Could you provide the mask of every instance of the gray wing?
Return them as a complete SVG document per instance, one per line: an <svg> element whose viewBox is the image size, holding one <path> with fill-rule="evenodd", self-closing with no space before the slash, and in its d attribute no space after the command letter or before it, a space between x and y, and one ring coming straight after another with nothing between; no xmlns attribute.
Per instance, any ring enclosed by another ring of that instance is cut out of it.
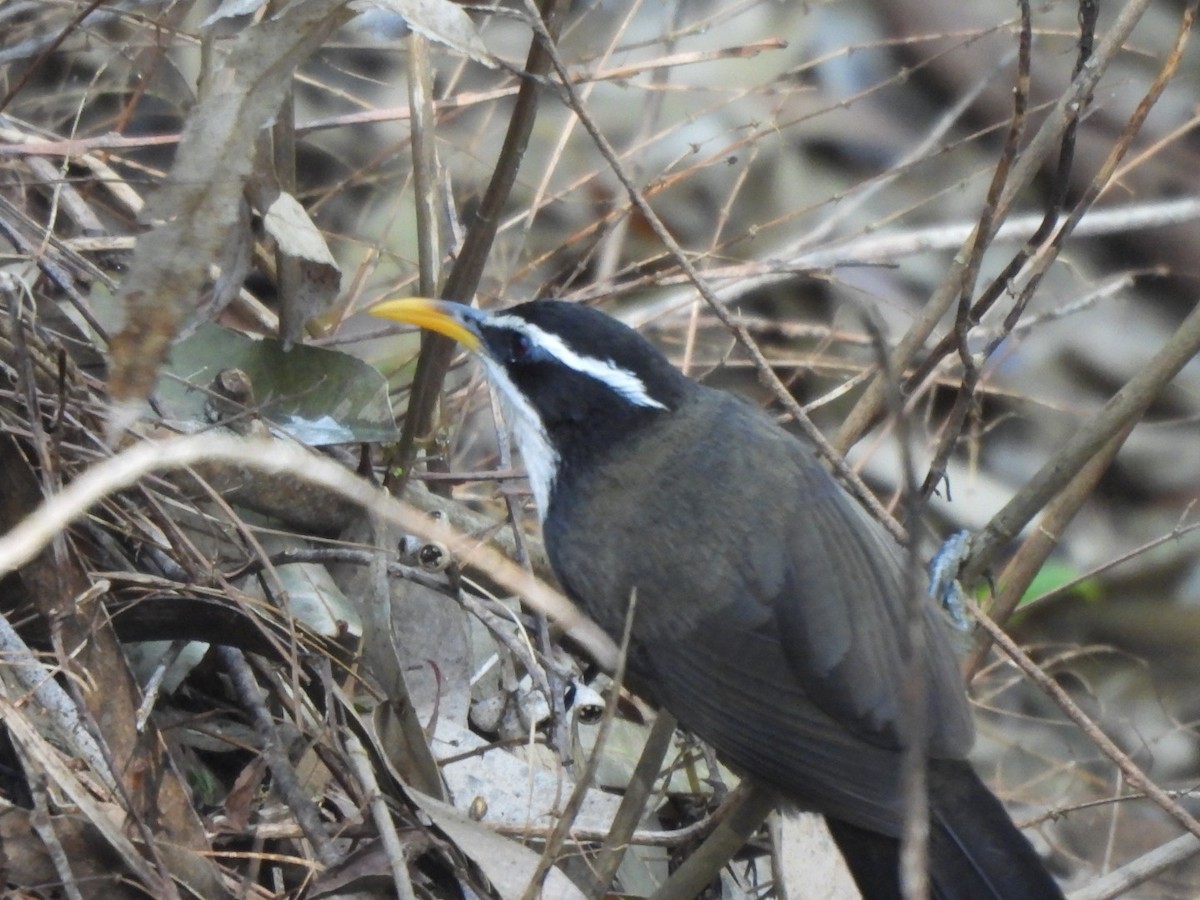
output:
<svg viewBox="0 0 1200 900"><path fill-rule="evenodd" d="M907 596L901 551L894 541L816 463L802 468L807 475L803 512L778 523L785 542L782 548L791 563L786 584L778 592L767 591L763 598L774 610L785 651L796 675L828 713L866 739L897 747L905 706L904 692L908 671L903 649L907 627ZM926 737L932 756L964 757L972 742L973 729L963 683L947 622L933 603L924 599L923 697L925 704Z"/></svg>
<svg viewBox="0 0 1200 900"><path fill-rule="evenodd" d="M637 472L614 469L599 474L584 508L575 509L569 533L548 520L547 543L566 587L610 633L619 636L630 592L637 590L630 681L720 750L733 765L773 784L812 808L876 830L897 833L899 818L897 733L901 718L904 667L897 637L904 621L898 551L819 466L805 448L751 408L731 398L686 419L658 457L642 454L649 462ZM970 714L945 626L932 608L927 618L926 691L933 754L952 757L966 755L972 736ZM737 484L738 512L712 520L692 546L681 546L665 523L694 516L715 497L725 496ZM630 554L598 563L584 537L613 532L644 535ZM655 506L669 496L670 508Z"/></svg>

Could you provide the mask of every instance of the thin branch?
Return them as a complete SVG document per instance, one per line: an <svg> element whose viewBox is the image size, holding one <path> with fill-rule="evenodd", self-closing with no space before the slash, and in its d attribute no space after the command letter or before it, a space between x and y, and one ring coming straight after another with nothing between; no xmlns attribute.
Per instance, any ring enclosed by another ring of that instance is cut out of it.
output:
<svg viewBox="0 0 1200 900"><path fill-rule="evenodd" d="M521 85L505 137L490 182L443 288L443 297L468 302L476 291L535 122L540 89L539 77L548 71L550 63L542 41L535 38L531 45L525 68L526 78ZM424 331L421 340L422 349L412 383L409 405L399 444L389 466L389 471L399 465L405 476L416 454L415 442L430 432L439 396L455 347L454 342L447 337ZM543 0L543 11L548 33L558 34L568 5L567 0ZM390 472L384 483L393 488L399 485Z"/></svg>
<svg viewBox="0 0 1200 900"><path fill-rule="evenodd" d="M1097 748L1117 766L1130 784L1142 792L1193 835L1200 838L1200 823L1166 792L1157 786L1150 777L1129 758L1072 699L1069 694L1016 644L1001 627L992 621L971 598L965 596L964 601L979 624L1012 661L1045 693L1049 696L1087 736Z"/></svg>
<svg viewBox="0 0 1200 900"><path fill-rule="evenodd" d="M1036 472L973 540L971 555L963 570L962 577L965 583L974 583L992 563L1002 548L1015 537L1105 444L1129 424L1142 416L1158 394L1200 350L1200 304L1197 304L1160 351L1109 400L1100 411L1073 433L1062 448Z"/></svg>
<svg viewBox="0 0 1200 900"><path fill-rule="evenodd" d="M516 565L497 550L430 517L424 511L392 498L334 461L287 442L238 438L214 434L201 434L133 446L87 469L57 494L43 503L0 538L0 577L29 561L68 525L102 499L130 487L152 473L183 468L205 462L242 466L266 475L288 475L323 488L382 517L386 521L423 538L443 543L464 565L474 565L487 572L491 579L559 623L600 665L613 668L617 653L612 641L563 596Z"/></svg>
<svg viewBox="0 0 1200 900"><path fill-rule="evenodd" d="M359 780L385 852L392 875L392 881L398 900L417 900L409 873L406 856L385 797L380 790L370 758L361 742L351 728L344 728L342 737L346 750L346 756Z"/></svg>
<svg viewBox="0 0 1200 900"><path fill-rule="evenodd" d="M627 660L637 608L636 588L630 595L612 684L592 750L582 771L578 773L573 790L547 841L522 900L537 900L543 893L545 879L557 857L593 784L616 714L625 675Z"/></svg>
<svg viewBox="0 0 1200 900"><path fill-rule="evenodd" d="M1152 0L1131 0L1122 9L1090 61L1059 98L1043 124L1014 164L994 213L994 221L1006 219L1016 195L1031 183L1051 148L1060 141L1072 118L1072 112L1092 91L1125 43ZM960 293L967 257L961 253L954 260L941 284L925 305L909 330L897 344L892 354L892 368L896 371L906 371ZM854 445L877 420L884 407L885 383L878 375L841 427L832 444L842 452Z"/></svg>
<svg viewBox="0 0 1200 900"><path fill-rule="evenodd" d="M241 702L250 715L262 744L262 753L272 774L275 789L280 793L308 840L312 842L317 857L324 866L331 866L340 861L341 855L326 835L321 826L321 816L316 804L301 785L296 772L289 761L271 715L265 706L264 696L245 657L239 649L224 646L216 648Z"/></svg>
<svg viewBox="0 0 1200 900"><path fill-rule="evenodd" d="M841 456L834 450L780 381L745 328L735 322L688 256L636 186L620 161L616 152L581 101L567 79L567 71L553 44L553 39L536 14L532 0L526 1L533 27L546 47L546 51L559 77L564 99L575 113L625 189L630 200L725 327L750 354L760 378L784 406L855 496L894 534L898 536L903 533Z"/></svg>

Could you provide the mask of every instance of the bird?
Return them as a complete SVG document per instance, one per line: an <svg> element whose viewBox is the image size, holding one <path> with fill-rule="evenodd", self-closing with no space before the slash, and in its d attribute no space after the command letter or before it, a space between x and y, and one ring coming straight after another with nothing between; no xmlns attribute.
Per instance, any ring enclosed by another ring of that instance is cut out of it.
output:
<svg viewBox="0 0 1200 900"><path fill-rule="evenodd" d="M637 593L625 668L628 686L712 745L733 769L769 787L787 806L822 813L864 900L900 899L899 853L905 809L900 774L905 728L905 658L900 637L907 625L904 555L899 545L825 469L809 446L747 400L690 379L645 337L599 309L561 300L537 299L492 312L450 301L400 296L373 305L371 314L447 335L482 360L527 471L551 566L567 595L617 641L622 636L632 594ZM1047 900L1064 896L1034 849L966 759L974 739L973 722L947 616L931 599L924 610L924 713L930 819L929 884L935 900Z"/></svg>

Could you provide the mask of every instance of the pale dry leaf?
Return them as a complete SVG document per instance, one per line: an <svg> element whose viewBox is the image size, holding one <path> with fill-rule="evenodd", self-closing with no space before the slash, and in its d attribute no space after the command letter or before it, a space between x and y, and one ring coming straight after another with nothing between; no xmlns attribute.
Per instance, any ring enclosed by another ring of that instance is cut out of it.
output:
<svg viewBox="0 0 1200 900"><path fill-rule="evenodd" d="M410 797L447 837L478 866L501 898L516 900L523 897L539 861L538 854L516 842L494 832L454 807L422 794L409 788ZM559 869L552 867L548 872L539 895L544 900L583 900L584 895Z"/></svg>
<svg viewBox="0 0 1200 900"><path fill-rule="evenodd" d="M858 897L859 893L822 816L814 813L780 814L777 828L772 829L777 845L777 853L780 868L778 874L787 896L813 900L847 900Z"/></svg>
<svg viewBox="0 0 1200 900"><path fill-rule="evenodd" d="M263 224L265 229L276 241L281 251L289 255L338 269L337 264L322 235L302 205L289 193L281 192L265 213Z"/></svg>
<svg viewBox="0 0 1200 900"><path fill-rule="evenodd" d="M440 755L452 753L458 758L442 764L442 774L458 806L464 808L477 798L486 804L485 822L492 824L503 823L514 826L552 827L564 797L574 789L575 783L559 767L549 768L539 758L523 759L505 749L488 749L488 742L466 728L449 721L440 721L432 742ZM595 788L588 790L575 821L576 827L603 832L610 829L620 803L620 796Z"/></svg>
<svg viewBox="0 0 1200 900"><path fill-rule="evenodd" d="M264 228L275 240L281 255L280 276L281 284L280 335L288 346L300 338L308 321L326 312L336 301L340 291L341 272L321 233L304 208L292 195L285 192L277 196L264 214Z"/></svg>
<svg viewBox="0 0 1200 900"><path fill-rule="evenodd" d="M266 4L266 0L222 0L218 8L201 23L201 28L206 28L223 19L253 14Z"/></svg>
<svg viewBox="0 0 1200 900"><path fill-rule="evenodd" d="M448 0L356 0L350 7L357 12L373 9L380 9L397 14L402 17L412 31L428 39L445 45L456 51L489 68L497 68L497 64L491 55L470 18L462 8Z"/></svg>

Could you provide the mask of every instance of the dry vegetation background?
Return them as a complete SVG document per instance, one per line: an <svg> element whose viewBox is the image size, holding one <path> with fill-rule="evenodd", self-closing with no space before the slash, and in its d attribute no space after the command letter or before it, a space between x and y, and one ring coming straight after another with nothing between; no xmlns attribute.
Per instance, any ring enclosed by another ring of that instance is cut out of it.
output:
<svg viewBox="0 0 1200 900"><path fill-rule="evenodd" d="M691 373L784 409L795 400L898 516L906 480L921 499L926 543L962 528L976 533L966 581L1028 656L968 649L979 724L978 766L1076 897L1198 895L1200 584L1193 504L1200 486L1197 248L1200 244L1197 49L1187 45L1195 2L1010 5L974 0L545 3L535 29L532 4L135 2L8 2L0 9L0 670L0 872L11 897L602 896L617 865L623 893L648 897L709 830L731 780L696 743L652 726L653 713L628 696L604 714L608 683L590 662L586 625L567 643L513 593L553 615L555 598L500 554L548 574L477 370L436 346L390 333L359 311L387 293L441 293L493 307L542 294L596 304L642 329ZM796 818L774 819L744 850L712 853L699 877L716 896L840 896L832 852ZM616 810L640 758L647 802ZM587 764L602 727L605 752Z"/></svg>

